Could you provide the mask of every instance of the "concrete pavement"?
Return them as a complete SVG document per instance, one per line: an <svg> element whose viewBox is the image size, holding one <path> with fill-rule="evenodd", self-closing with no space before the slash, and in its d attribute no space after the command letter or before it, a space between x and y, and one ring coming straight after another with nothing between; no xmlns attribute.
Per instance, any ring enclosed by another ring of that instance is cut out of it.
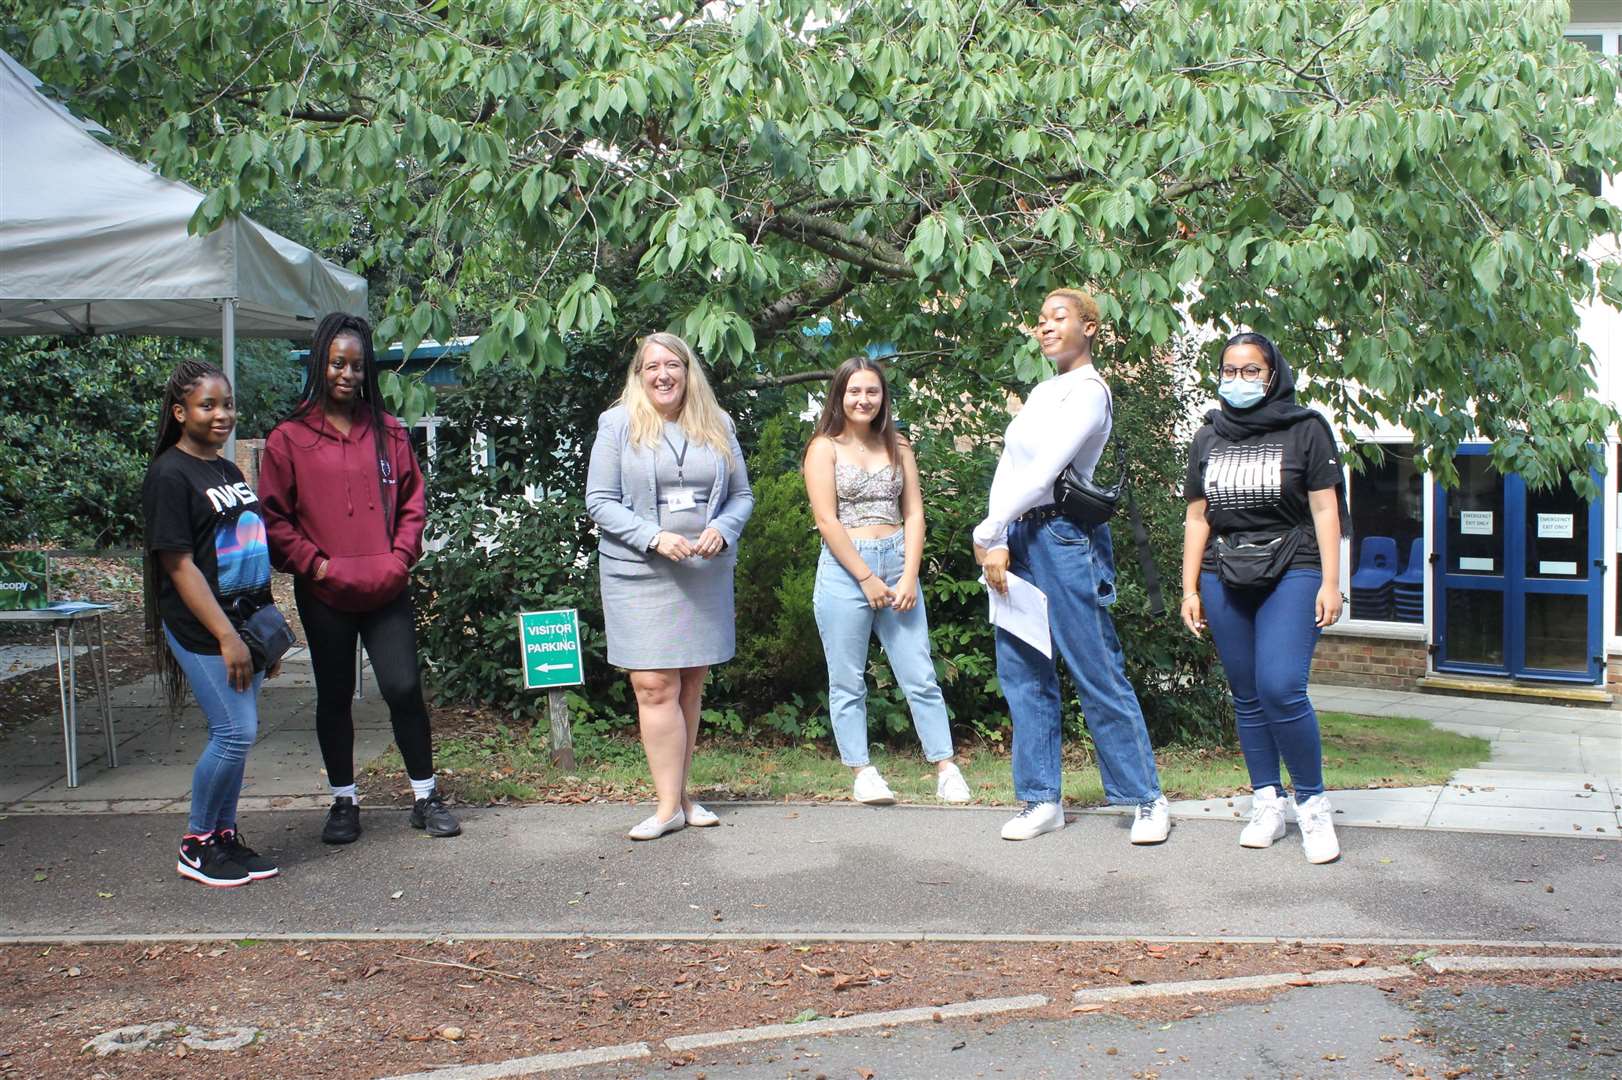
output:
<svg viewBox="0 0 1622 1080"><path fill-rule="evenodd" d="M1622 712L1602 709L1335 686L1313 686L1310 693L1317 709L1371 716L1400 716L1424 719L1441 729L1488 739L1492 756L1478 768L1461 770L1444 785L1329 792L1337 824L1580 837L1616 841L1622 833ZM1238 821L1249 816L1251 799L1247 796L1232 799L1190 800L1171 804L1174 818Z"/></svg>

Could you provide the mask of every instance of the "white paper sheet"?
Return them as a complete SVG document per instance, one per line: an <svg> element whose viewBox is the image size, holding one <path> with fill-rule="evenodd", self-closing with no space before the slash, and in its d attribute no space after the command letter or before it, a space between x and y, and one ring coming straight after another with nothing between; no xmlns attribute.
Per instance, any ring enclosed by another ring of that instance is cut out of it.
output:
<svg viewBox="0 0 1622 1080"><path fill-rule="evenodd" d="M1012 573L1005 575L1009 592L1005 595L987 587L990 603L990 620L994 626L1000 627L1034 647L1046 657L1052 659L1052 646L1048 615L1048 599L1043 591ZM985 585L986 580L983 574L979 581Z"/></svg>

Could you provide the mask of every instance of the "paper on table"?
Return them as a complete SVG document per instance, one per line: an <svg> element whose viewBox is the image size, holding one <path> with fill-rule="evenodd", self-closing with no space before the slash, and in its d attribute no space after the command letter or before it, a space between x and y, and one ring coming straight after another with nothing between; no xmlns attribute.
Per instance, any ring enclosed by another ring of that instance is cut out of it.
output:
<svg viewBox="0 0 1622 1080"><path fill-rule="evenodd" d="M1000 627L1029 644L1051 660L1052 648L1048 614L1048 600L1044 592L1029 582L1009 572L1006 576L1008 591L1005 595L987 587L990 600L990 620L994 626ZM986 585L986 578L982 575L980 582Z"/></svg>

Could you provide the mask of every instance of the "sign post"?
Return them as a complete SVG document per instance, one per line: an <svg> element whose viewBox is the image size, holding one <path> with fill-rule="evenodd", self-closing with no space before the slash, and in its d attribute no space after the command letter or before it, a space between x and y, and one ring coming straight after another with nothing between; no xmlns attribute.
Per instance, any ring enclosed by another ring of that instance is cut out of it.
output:
<svg viewBox="0 0 1622 1080"><path fill-rule="evenodd" d="M553 764L572 770L575 766L568 710L562 688L583 683L583 658L581 653L577 610L573 609L556 609L548 611L520 613L518 617L521 654L526 690L547 689L549 702L551 760Z"/></svg>

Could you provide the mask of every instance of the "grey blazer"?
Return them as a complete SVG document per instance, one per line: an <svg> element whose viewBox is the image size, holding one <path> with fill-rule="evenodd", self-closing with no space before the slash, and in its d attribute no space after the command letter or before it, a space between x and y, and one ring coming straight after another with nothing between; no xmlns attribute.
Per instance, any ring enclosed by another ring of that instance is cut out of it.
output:
<svg viewBox="0 0 1622 1080"><path fill-rule="evenodd" d="M600 414L596 438L590 456L585 497L588 511L600 529L600 552L619 559L647 560L650 544L658 532L658 498L655 450L630 445L628 409L618 404ZM727 416L727 428L732 461L729 471L713 448L700 447L716 459L716 475L707 505L708 525L715 528L733 549L753 510L754 498L733 422Z"/></svg>

